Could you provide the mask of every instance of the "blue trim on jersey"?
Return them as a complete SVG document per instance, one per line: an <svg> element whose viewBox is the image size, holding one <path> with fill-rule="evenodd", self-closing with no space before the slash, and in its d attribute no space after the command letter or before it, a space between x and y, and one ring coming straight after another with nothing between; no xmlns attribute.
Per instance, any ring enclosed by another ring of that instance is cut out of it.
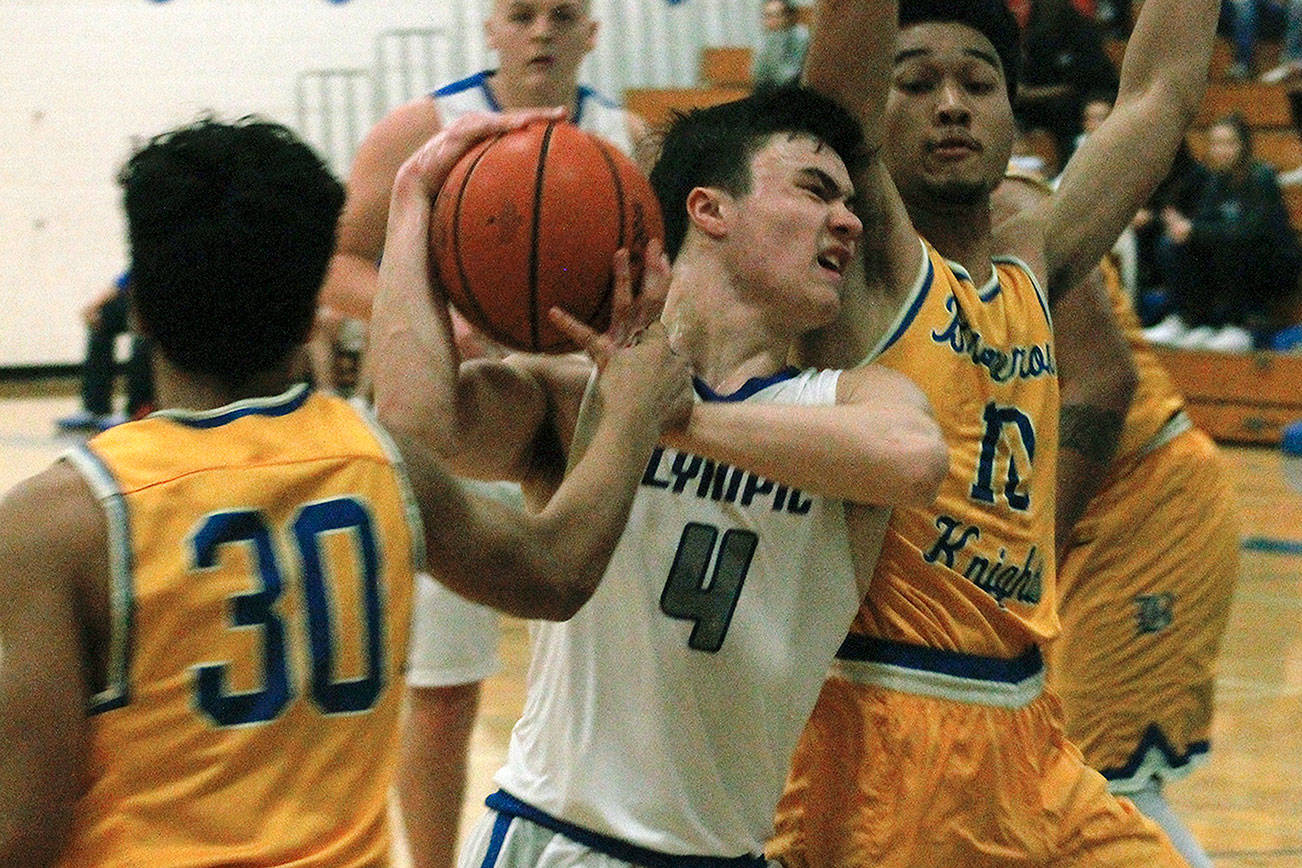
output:
<svg viewBox="0 0 1302 868"><path fill-rule="evenodd" d="M877 355L883 353L899 339L908 329L918 314L930 292L934 279L934 265L929 255L925 255L927 272L921 288L916 294L914 299L908 310L896 329L882 345Z"/></svg>
<svg viewBox="0 0 1302 868"><path fill-rule="evenodd" d="M313 392L306 383L299 383L279 395L272 397L248 399L208 411L195 411L176 409L157 411L154 415L170 419L188 427L199 429L210 429L220 427L242 418L253 415L273 417L285 416L302 407Z"/></svg>
<svg viewBox="0 0 1302 868"><path fill-rule="evenodd" d="M761 856L748 855L736 857L723 857L667 854L645 848L574 825L554 817L514 797L501 789L487 796L486 805L500 814L523 819L562 835L599 853L645 868L765 868L768 862Z"/></svg>
<svg viewBox="0 0 1302 868"><path fill-rule="evenodd" d="M988 303L994 300L999 294L1001 290L1001 285L998 279L998 273L995 269L988 285L989 288L984 291L978 290L978 298L984 303Z"/></svg>
<svg viewBox="0 0 1302 868"><path fill-rule="evenodd" d="M502 109L496 100L488 84L488 80L497 70L485 70L446 85L434 91L433 97L446 97L477 88L482 90L486 101L492 111L501 113Z"/></svg>
<svg viewBox="0 0 1302 868"><path fill-rule="evenodd" d="M1128 780L1136 775L1151 750L1157 750L1163 757L1171 770L1179 770L1189 765L1195 758L1207 754L1210 749L1210 742L1206 740L1191 742L1183 755L1175 749L1156 723L1148 726L1141 737L1138 746L1124 766L1107 770L1099 770L1107 780Z"/></svg>
<svg viewBox="0 0 1302 868"><path fill-rule="evenodd" d="M912 669L977 680L1016 684L1043 671L1042 657L1037 646L1032 645L1018 657L1010 659L994 658L896 642L851 632L846 638L835 656L841 660L876 662Z"/></svg>
<svg viewBox="0 0 1302 868"><path fill-rule="evenodd" d="M717 393L699 377L693 377L693 382L697 395L703 400L709 402L733 402L744 401L763 389L780 382L792 379L800 373L799 369L789 366L773 374L765 377L754 377L749 379L740 387L732 393L725 395Z"/></svg>

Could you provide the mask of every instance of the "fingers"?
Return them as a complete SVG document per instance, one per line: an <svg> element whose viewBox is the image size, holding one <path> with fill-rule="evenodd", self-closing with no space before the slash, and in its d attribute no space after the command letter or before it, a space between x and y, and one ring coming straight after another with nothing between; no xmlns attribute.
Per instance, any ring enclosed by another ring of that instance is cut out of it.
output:
<svg viewBox="0 0 1302 868"><path fill-rule="evenodd" d="M548 312L548 318L552 325L573 343L584 351L601 367L610 356L611 345L603 337L586 324L559 307L551 307Z"/></svg>
<svg viewBox="0 0 1302 868"><path fill-rule="evenodd" d="M567 111L563 106L520 110L498 113L471 113L459 118L436 134L417 150L400 171L399 176L410 174L430 197L435 195L462 156L483 140L512 131L532 123L557 121L565 118Z"/></svg>

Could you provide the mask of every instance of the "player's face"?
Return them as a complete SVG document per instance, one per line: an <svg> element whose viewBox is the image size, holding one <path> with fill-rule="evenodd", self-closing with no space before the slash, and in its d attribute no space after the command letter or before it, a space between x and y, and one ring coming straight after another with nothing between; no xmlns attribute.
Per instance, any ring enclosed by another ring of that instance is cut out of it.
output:
<svg viewBox="0 0 1302 868"><path fill-rule="evenodd" d="M893 79L887 102L884 135L884 160L905 202L966 205L981 202L1001 179L1011 153L1015 127L999 57L988 39L967 25L947 22L926 22L902 29L897 40Z"/></svg>
<svg viewBox="0 0 1302 868"><path fill-rule="evenodd" d="M830 147L812 138L778 133L751 158L751 191L735 199L729 238L729 256L732 274L759 303L770 307L773 313L802 332L829 323L839 311L844 276L864 227L849 207L854 188L843 161Z"/></svg>
<svg viewBox="0 0 1302 868"><path fill-rule="evenodd" d="M485 25L488 45L498 53L500 73L533 84L565 83L572 86L582 59L594 47L597 24L589 17L587 0L497 0Z"/></svg>
<svg viewBox="0 0 1302 868"><path fill-rule="evenodd" d="M785 4L776 0L770 0L764 4L762 14L762 23L766 30L776 32L787 28L790 24Z"/></svg>

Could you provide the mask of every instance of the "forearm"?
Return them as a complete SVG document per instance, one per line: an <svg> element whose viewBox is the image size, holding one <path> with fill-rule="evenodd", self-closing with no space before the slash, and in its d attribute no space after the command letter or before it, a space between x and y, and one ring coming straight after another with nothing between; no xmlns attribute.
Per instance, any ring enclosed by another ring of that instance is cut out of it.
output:
<svg viewBox="0 0 1302 868"><path fill-rule="evenodd" d="M340 252L332 258L320 295L319 304L332 309L349 318L367 320L371 318L373 300L377 292L378 268L374 262L353 254Z"/></svg>
<svg viewBox="0 0 1302 868"><path fill-rule="evenodd" d="M871 155L881 146L883 117L892 74L898 19L898 0L819 0L815 7L815 24L806 57L804 80L807 85L837 101L859 120L864 132L866 148Z"/></svg>
<svg viewBox="0 0 1302 868"><path fill-rule="evenodd" d="M1065 555L1072 530L1108 476L1124 424L1125 412L1118 408L1122 401L1108 401L1112 407L1083 403L1064 404L1060 416L1060 448L1057 469L1057 498L1055 518L1055 538L1059 561Z"/></svg>
<svg viewBox="0 0 1302 868"><path fill-rule="evenodd" d="M932 501L939 479L934 470L940 461L939 432L929 414L902 406L878 415L857 404L795 408L784 405L709 403L697 405L683 434L664 437L666 444L719 462L742 468L781 485L857 503L880 505L920 505Z"/></svg>
<svg viewBox="0 0 1302 868"><path fill-rule="evenodd" d="M1145 0L1126 47L1120 72L1120 85L1116 107L1121 108L1133 100L1147 100L1154 108L1159 102L1184 118L1183 128L1197 113L1207 86L1209 67L1220 7L1218 0Z"/></svg>

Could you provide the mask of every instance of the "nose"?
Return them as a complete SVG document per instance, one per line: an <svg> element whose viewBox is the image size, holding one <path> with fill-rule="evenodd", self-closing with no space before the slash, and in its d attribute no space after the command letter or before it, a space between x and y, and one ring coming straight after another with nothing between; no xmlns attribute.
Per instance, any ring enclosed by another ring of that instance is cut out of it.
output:
<svg viewBox="0 0 1302 868"><path fill-rule="evenodd" d="M553 31L553 23L550 15L544 14L540 14L535 17L531 31L531 37L535 39L544 40L551 38Z"/></svg>
<svg viewBox="0 0 1302 868"><path fill-rule="evenodd" d="M966 125L970 120L970 111L965 101L962 89L957 82L947 78L939 90L935 111L936 120L943 125Z"/></svg>
<svg viewBox="0 0 1302 868"><path fill-rule="evenodd" d="M856 243L863 234L863 222L845 202L841 201L834 206L829 219L829 226L834 236L839 240L846 243Z"/></svg>

